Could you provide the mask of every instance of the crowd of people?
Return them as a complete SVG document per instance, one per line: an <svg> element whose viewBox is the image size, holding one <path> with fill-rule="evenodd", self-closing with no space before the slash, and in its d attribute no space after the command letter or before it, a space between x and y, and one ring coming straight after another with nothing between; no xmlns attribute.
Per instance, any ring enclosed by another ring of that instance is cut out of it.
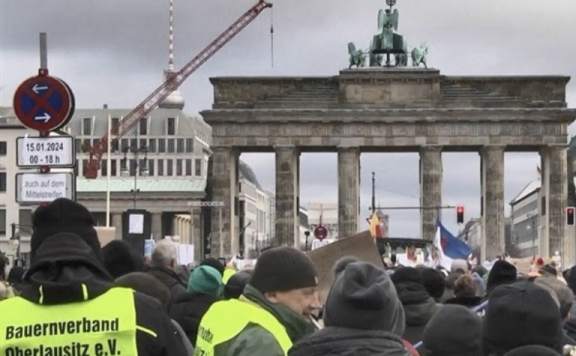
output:
<svg viewBox="0 0 576 356"><path fill-rule="evenodd" d="M306 254L292 247L275 247L262 252L253 269L237 271L234 265L209 257L195 267L178 266L176 245L168 240L158 241L149 262L136 253L126 241L116 240L101 248L90 212L80 204L66 199L59 199L37 209L33 217L33 234L31 240L31 263L29 268L14 267L5 275L5 260L0 260L0 354L8 356L41 355L79 356L83 355L114 356L118 355L313 356L327 355L346 356L388 355L393 356L454 356L575 355L576 335L576 267L561 272L552 262L536 261L531 273L521 274L511 262L498 259L488 271L481 266L472 267L467 261L454 260L449 271L421 266L413 267L375 265L348 255L337 261L331 271L334 281L321 301L317 268Z"/></svg>

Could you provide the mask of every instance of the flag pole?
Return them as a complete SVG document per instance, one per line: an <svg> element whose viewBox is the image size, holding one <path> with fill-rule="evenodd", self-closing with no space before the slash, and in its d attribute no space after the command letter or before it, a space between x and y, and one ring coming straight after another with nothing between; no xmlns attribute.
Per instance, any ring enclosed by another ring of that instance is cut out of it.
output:
<svg viewBox="0 0 576 356"><path fill-rule="evenodd" d="M374 213L376 208L375 199L375 172L372 172L372 205L371 210L372 208L372 213Z"/></svg>
<svg viewBox="0 0 576 356"><path fill-rule="evenodd" d="M106 173L106 227L110 227L110 182L111 160L111 141L112 140L108 139L107 148ZM110 138L111 130L111 116L112 115L108 114L107 123L107 130L108 138Z"/></svg>

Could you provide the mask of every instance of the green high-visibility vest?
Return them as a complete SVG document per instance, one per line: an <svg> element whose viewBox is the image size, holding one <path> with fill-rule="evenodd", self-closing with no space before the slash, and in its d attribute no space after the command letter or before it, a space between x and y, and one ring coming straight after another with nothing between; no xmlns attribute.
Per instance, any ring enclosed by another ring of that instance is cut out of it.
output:
<svg viewBox="0 0 576 356"><path fill-rule="evenodd" d="M215 347L232 339L240 333L250 323L256 324L263 328L272 334L286 355L292 346L292 342L286 331L285 327L277 320L275 316L259 306L244 300L231 299L226 301L216 302L211 306L202 319L198 330L198 334L196 342L195 356L219 356L215 354Z"/></svg>
<svg viewBox="0 0 576 356"><path fill-rule="evenodd" d="M56 305L42 305L42 289L40 289L39 305L18 296L0 302L0 355L5 356L51 355L74 356L133 356L137 356L136 337L136 315L133 290L125 288L112 288L103 294L93 299L88 299L88 289L83 285L85 301Z"/></svg>

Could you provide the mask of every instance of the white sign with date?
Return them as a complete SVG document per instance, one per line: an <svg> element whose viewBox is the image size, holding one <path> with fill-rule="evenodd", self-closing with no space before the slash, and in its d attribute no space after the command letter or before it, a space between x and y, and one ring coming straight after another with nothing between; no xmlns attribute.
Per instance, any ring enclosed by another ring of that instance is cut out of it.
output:
<svg viewBox="0 0 576 356"><path fill-rule="evenodd" d="M17 165L20 167L40 167L44 166L55 167L73 167L75 164L75 157L73 136L50 136L48 137L21 137L17 138Z"/></svg>

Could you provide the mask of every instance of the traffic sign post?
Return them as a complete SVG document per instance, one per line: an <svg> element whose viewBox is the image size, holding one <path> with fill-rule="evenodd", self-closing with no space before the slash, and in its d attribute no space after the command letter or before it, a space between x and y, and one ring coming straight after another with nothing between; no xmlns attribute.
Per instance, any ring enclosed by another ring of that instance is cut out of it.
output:
<svg viewBox="0 0 576 356"><path fill-rule="evenodd" d="M47 42L46 33L40 33L40 67L36 76L27 79L19 85L15 92L13 100L13 107L16 115L23 125L29 128L40 132L40 137L18 137L17 142L17 166L27 168L38 168L38 172L22 173L16 174L16 201L21 204L30 204L47 203L59 198L75 199L75 175L71 172L50 173L50 168L55 167L75 167L75 156L73 138L69 136L49 136L51 132L67 124L73 115L75 103L73 94L70 88L64 81L48 75L47 60Z"/></svg>
<svg viewBox="0 0 576 356"><path fill-rule="evenodd" d="M314 236L320 240L322 240L326 238L328 233L327 228L322 225L318 225L314 230Z"/></svg>
<svg viewBox="0 0 576 356"><path fill-rule="evenodd" d="M74 184L75 178L73 173L18 173L16 176L16 201L21 204L33 204L49 202L59 198L75 199L75 190Z"/></svg>
<svg viewBox="0 0 576 356"><path fill-rule="evenodd" d="M46 75L39 75L27 79L18 87L14 95L13 104L16 115L25 126L40 131L43 136L50 131L60 128L68 123L74 111L74 98L70 89L66 83L57 78Z"/></svg>
<svg viewBox="0 0 576 356"><path fill-rule="evenodd" d="M17 138L17 167L32 168L45 166L58 167L73 167L75 164L75 154L73 140L72 136L53 136L49 137L21 137Z"/></svg>

